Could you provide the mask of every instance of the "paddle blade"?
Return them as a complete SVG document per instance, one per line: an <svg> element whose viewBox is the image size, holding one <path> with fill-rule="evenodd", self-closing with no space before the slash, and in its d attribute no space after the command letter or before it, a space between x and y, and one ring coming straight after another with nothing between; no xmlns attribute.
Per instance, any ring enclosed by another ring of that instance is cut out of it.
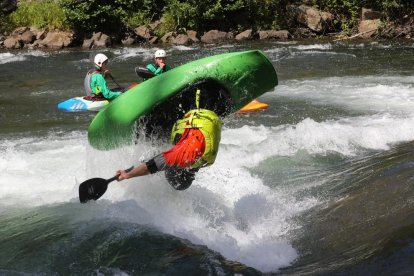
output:
<svg viewBox="0 0 414 276"><path fill-rule="evenodd" d="M108 186L108 181L102 178L92 178L80 184L79 189L79 199L81 203L85 203L92 199L95 200L99 199L106 191Z"/></svg>
<svg viewBox="0 0 414 276"><path fill-rule="evenodd" d="M148 69L146 68L140 67L136 67L135 70L136 74L140 77L146 79L151 78L155 76L155 74Z"/></svg>

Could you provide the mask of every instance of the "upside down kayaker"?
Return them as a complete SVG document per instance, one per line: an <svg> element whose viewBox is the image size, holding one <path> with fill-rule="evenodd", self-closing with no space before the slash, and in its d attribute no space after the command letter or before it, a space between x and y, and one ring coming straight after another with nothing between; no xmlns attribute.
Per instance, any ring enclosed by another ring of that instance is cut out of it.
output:
<svg viewBox="0 0 414 276"><path fill-rule="evenodd" d="M222 123L217 114L210 110L198 108L199 90L197 90L196 104L197 108L186 113L183 119L178 120L173 127L171 137L171 142L175 145L170 149L162 153L139 165L130 171L119 170L115 173L119 175L118 181L131 178L155 173L161 171L165 171L165 175L167 180L172 187L178 190L183 190L188 188L192 183L195 178L195 173L202 167L212 165L215 161L218 151L221 135L221 129Z"/></svg>

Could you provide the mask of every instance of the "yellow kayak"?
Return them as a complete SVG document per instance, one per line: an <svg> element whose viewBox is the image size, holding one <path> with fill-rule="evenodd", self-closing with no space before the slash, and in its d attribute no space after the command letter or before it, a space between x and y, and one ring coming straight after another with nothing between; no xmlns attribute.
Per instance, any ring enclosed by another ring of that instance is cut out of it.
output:
<svg viewBox="0 0 414 276"><path fill-rule="evenodd" d="M264 103L261 102L257 100L253 100L253 101L249 103L242 108L236 113L243 113L255 111L267 109L269 106L268 104Z"/></svg>

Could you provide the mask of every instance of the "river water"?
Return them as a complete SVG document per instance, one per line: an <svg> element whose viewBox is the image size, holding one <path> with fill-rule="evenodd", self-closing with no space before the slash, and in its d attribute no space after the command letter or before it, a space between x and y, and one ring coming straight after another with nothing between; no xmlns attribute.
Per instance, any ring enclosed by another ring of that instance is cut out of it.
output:
<svg viewBox="0 0 414 276"><path fill-rule="evenodd" d="M58 103L71 97L82 95L83 76L90 66L90 52L77 49L54 51L1 51L0 57L0 275L126 275L157 274L180 275L259 275L263 273L290 275L348 275L406 275L414 273L414 61L413 42L303 42L291 41L212 46L174 47L166 48L171 66L178 66L192 60L221 53L251 49L262 49L272 62L279 76L279 85L258 99L271 105L266 111L248 115L231 115L225 119L220 149L216 163L200 172L190 189L180 192L171 189L161 174L111 184L101 200L84 205L78 204L77 191L79 183L91 177L111 178L116 169L129 167L169 147L147 139L134 145L106 152L95 150L87 143L87 128L95 113L66 113L56 109ZM110 68L118 83L127 84L138 81L133 69L151 61L154 48L129 47L104 50L110 58Z"/></svg>

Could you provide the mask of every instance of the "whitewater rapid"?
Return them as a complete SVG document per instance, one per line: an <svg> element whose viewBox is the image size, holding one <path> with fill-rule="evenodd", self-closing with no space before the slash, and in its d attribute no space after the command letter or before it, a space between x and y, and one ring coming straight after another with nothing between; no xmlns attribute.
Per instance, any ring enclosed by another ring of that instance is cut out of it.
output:
<svg viewBox="0 0 414 276"><path fill-rule="evenodd" d="M272 106L261 116L248 118L248 123L240 125L241 118L233 116L225 120L219 152L215 165L200 171L191 188L183 192L172 190L161 173L111 184L102 199L83 206L89 209L104 202L110 205L103 211L95 214L110 220L149 225L164 233L173 235L207 247L218 252L228 259L237 261L265 272L276 271L291 264L298 258L300 253L293 247L291 233L301 227L299 216L315 207L326 203L327 199L322 196L303 193L303 190L325 185L324 179L310 180L305 177L295 186L282 186L290 173L304 168L282 164L285 157L300 162L303 155L318 156L335 155L345 159L363 155L371 151L384 151L396 144L414 140L414 77L402 74L391 73L356 76L352 75L319 77L298 78L282 79L275 90L260 98ZM136 144L107 152L98 151L88 146L86 130L60 132L52 130L47 134L24 137L0 137L0 200L2 209L53 205L78 201L78 184L91 177L110 178L118 168L127 168L151 157L162 149L167 149L169 145L155 146L149 141L140 141ZM356 55L339 51L330 44L297 45L293 42L264 50L274 60L286 60L325 56L337 58L339 62L356 59ZM115 66L138 56L145 61L150 61L153 49L137 48L131 49L124 48L110 50L114 57L112 61ZM2 64L24 62L29 59L51 57L47 53L33 52L29 54L1 53ZM192 47L176 47L168 50L169 54L184 51L195 57L206 54ZM299 116L288 123L281 121L276 114L298 112ZM303 110L289 110L292 106L277 105L281 102L305 102ZM33 98L52 93L53 89L31 91ZM271 180L259 172L269 167L273 170ZM75 67L88 63L88 58L69 62ZM230 50L227 45L213 49L217 52ZM309 106L313 111L322 110L320 116L311 116ZM358 49L364 46L354 45Z"/></svg>
<svg viewBox="0 0 414 276"><path fill-rule="evenodd" d="M388 89L393 90L395 101L391 101L392 109L385 110L381 101L367 103L366 93L356 92L346 101L338 101L339 95L323 87L306 94L305 88L313 90L308 82L299 84L300 92L292 93L290 83L282 84L278 95L269 95L265 97L307 97L317 104L340 105L345 108L358 108L369 114L351 117L339 118L318 122L307 117L297 123L267 127L263 125L248 125L232 128L224 127L219 153L215 165L202 170L190 189L184 192L172 190L161 174L147 176L112 184L101 200L108 200L114 203L105 215L112 219L153 226L162 232L189 240L193 243L205 245L229 259L238 261L263 271L274 271L293 262L299 255L289 242L289 232L301 226L293 218L323 202L323 198L309 196L299 197L294 189L287 193L285 189L277 188L278 183L264 183L260 176L250 171L275 157L294 156L303 151L313 155L325 155L333 152L345 156L355 156L366 150L386 150L391 144L414 139L414 117L408 107L414 94L409 88L396 90L395 85L379 90L373 97L380 98ZM159 150L148 141L107 152L98 151L88 146L86 132L75 131L67 135L52 132L46 137L3 140L0 149L0 199L3 206L35 206L77 201L77 188L79 183L91 177L110 178L118 168L126 168L149 158ZM330 85L331 80L325 83Z"/></svg>

